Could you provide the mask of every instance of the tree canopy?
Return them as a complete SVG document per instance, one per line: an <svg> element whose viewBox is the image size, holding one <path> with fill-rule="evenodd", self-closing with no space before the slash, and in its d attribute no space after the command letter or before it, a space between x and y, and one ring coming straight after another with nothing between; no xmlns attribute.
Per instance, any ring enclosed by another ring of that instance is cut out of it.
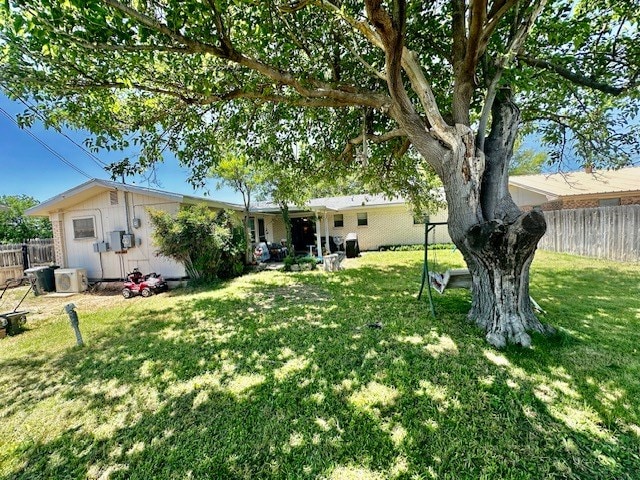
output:
<svg viewBox="0 0 640 480"><path fill-rule="evenodd" d="M44 218L28 217L24 215L25 210L40 203L35 198L25 195L14 195L10 196L4 195L0 197L0 206L4 206L7 208L0 208L0 243L20 243L31 239L40 238L52 238L52 229L50 221Z"/></svg>
<svg viewBox="0 0 640 480"><path fill-rule="evenodd" d="M499 85L510 85L515 91L525 121L544 131L544 140L555 146L557 160L570 145L585 162L627 164L637 155L637 125L627 123L638 110L638 19L636 2L515 0L477 1L391 2L386 11L382 1L329 1L317 0L249 2L227 1L148 1L86 0L65 1L7 1L0 18L3 51L0 70L3 88L9 96L32 96L49 121L87 128L96 134L91 146L115 148L138 144L143 155L116 168L137 169L148 167L170 148L193 172L193 181L200 182L221 153L218 140L222 131L243 136L248 146L275 140L285 149L294 141L313 142L314 162L321 164L331 159L333 168L352 166L354 147L362 142L362 131L368 136L372 175L390 182L402 170L404 183L416 170L416 161L403 161L409 145L406 133L386 114L394 100L386 80L390 69L395 67L384 58L389 49L381 29L397 29L396 48L410 52L397 59L406 76L397 80L410 89L407 99L426 125L435 130L440 122L487 125L491 97ZM280 128L277 136L253 127L265 120ZM36 119L34 112L26 112L23 121Z"/></svg>

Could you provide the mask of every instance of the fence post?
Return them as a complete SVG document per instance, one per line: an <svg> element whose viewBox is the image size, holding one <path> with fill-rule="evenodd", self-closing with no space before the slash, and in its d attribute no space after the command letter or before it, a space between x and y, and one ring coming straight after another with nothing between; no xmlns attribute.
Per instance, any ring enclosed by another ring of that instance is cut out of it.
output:
<svg viewBox="0 0 640 480"><path fill-rule="evenodd" d="M22 247L22 250L23 270L25 270L29 268L29 259L28 248L27 244L22 244L21 249Z"/></svg>

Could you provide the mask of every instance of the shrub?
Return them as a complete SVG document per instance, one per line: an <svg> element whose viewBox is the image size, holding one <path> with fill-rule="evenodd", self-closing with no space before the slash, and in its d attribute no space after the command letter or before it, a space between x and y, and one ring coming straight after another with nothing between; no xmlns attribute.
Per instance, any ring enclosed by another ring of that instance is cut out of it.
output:
<svg viewBox="0 0 640 480"><path fill-rule="evenodd" d="M291 256L287 256L284 261L284 271L290 271L294 270L293 266L295 265L299 267L300 270L305 269L310 269L312 270L316 268L317 262L316 257L306 256L296 256L298 257ZM306 267L307 264L311 267Z"/></svg>
<svg viewBox="0 0 640 480"><path fill-rule="evenodd" d="M168 257L184 265L187 273L192 280L205 282L221 278L229 278L241 274L243 270L244 235L242 227L235 221L232 213L224 211L213 211L204 205L186 206L174 217L167 212L156 210L149 210L151 221L154 227L153 239L158 249L158 254Z"/></svg>

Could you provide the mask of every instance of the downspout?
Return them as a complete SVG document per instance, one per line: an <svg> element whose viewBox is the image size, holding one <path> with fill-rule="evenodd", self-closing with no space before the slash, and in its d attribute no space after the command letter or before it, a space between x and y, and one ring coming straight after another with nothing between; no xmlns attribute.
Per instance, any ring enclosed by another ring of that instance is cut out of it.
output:
<svg viewBox="0 0 640 480"><path fill-rule="evenodd" d="M127 191L123 190L124 200L125 206L126 228L126 233L129 234L131 233L131 225L129 207L129 203L128 198Z"/></svg>

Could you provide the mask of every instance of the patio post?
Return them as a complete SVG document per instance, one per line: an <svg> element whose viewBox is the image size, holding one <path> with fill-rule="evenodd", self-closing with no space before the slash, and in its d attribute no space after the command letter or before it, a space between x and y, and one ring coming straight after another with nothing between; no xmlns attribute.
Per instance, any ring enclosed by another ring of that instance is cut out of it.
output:
<svg viewBox="0 0 640 480"><path fill-rule="evenodd" d="M331 253L330 247L329 234L329 229L328 216L326 210L324 213L324 219L325 239L325 248L327 252Z"/></svg>

